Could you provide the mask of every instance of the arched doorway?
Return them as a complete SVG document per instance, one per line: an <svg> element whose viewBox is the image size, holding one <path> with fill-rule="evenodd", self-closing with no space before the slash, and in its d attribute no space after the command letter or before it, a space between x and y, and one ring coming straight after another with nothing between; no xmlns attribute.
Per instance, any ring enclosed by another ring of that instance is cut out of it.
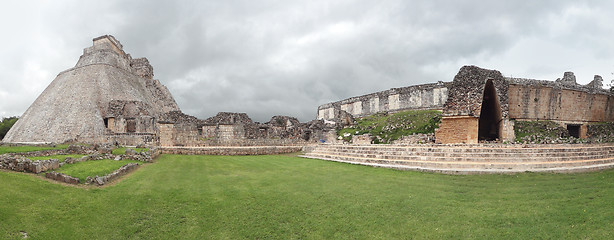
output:
<svg viewBox="0 0 614 240"><path fill-rule="evenodd" d="M486 83L484 89L483 98L480 115L479 121L478 134L478 140L494 141L495 140L500 139L500 133L502 117L500 104L494 84L492 79L488 79Z"/></svg>

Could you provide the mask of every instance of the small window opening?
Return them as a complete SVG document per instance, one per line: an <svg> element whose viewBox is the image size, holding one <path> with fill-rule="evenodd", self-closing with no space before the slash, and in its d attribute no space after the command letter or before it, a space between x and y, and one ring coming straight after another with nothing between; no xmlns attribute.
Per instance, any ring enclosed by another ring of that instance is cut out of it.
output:
<svg viewBox="0 0 614 240"><path fill-rule="evenodd" d="M568 126L567 124L567 129L570 136L577 138L580 138L580 126L582 125L570 124Z"/></svg>
<svg viewBox="0 0 614 240"><path fill-rule="evenodd" d="M132 133L136 132L136 123L134 119L129 119L128 121L127 119L126 126L126 132L131 133Z"/></svg>
<svg viewBox="0 0 614 240"><path fill-rule="evenodd" d="M109 128L108 119L109 118L105 118L103 119L105 128Z"/></svg>

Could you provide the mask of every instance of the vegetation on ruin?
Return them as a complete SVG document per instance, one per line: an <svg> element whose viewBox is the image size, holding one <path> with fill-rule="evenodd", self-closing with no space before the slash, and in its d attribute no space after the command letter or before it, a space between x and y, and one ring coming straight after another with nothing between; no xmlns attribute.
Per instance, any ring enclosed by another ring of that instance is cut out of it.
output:
<svg viewBox="0 0 614 240"><path fill-rule="evenodd" d="M441 112L434 110L410 110L392 114L380 113L362 118L356 119L356 124L338 131L338 136L342 136L345 141L350 141L354 135L371 134L374 143L391 143L403 136L422 133L424 134L433 133L441 121Z"/></svg>
<svg viewBox="0 0 614 240"><path fill-rule="evenodd" d="M579 139L570 138L569 134L567 129L556 123L547 119L542 121L516 121L514 127L516 142L523 143L534 143L538 144L559 143L565 143L575 140L579 141Z"/></svg>
<svg viewBox="0 0 614 240"><path fill-rule="evenodd" d="M62 145L46 146L33 146L29 145L17 146L4 145L0 145L0 154L10 153L29 152L47 150L61 149L65 149L70 145L66 144L60 144Z"/></svg>
<svg viewBox="0 0 614 240"><path fill-rule="evenodd" d="M588 125L587 128L588 134L590 137L590 141L593 142L599 143L608 142L614 142L614 122L601 122L597 123L593 123Z"/></svg>
<svg viewBox="0 0 614 240"><path fill-rule="evenodd" d="M87 177L103 176L108 174L120 168L120 167L129 163L136 163L143 164L143 162L136 161L132 160L122 160L118 161L106 159L107 160L102 160L79 162L71 164L66 164L59 168L54 171L66 174L75 177L79 178L80 182L84 183Z"/></svg>
<svg viewBox="0 0 614 240"><path fill-rule="evenodd" d="M3 118L0 122L0 140L2 140L6 134L7 134L11 127L15 124L18 119L18 117L9 117L7 118Z"/></svg>
<svg viewBox="0 0 614 240"><path fill-rule="evenodd" d="M614 234L614 206L614 170L577 174L546 174L526 173L511 175L471 175L461 176L394 170L299 158L290 156L205 156L162 155L155 163L145 165L115 184L105 187L78 187L56 184L31 174L0 171L0 238L19 239L25 231L31 239L202 239L402 239L408 238L459 239L611 239Z"/></svg>
<svg viewBox="0 0 614 240"><path fill-rule="evenodd" d="M67 157L68 158L69 157L73 158L78 159L84 156L88 156L87 155L77 154L66 154L64 155L56 155L44 156L32 157L28 157L28 159L33 160L44 160L53 159L57 159L61 162L65 161Z"/></svg>
<svg viewBox="0 0 614 240"><path fill-rule="evenodd" d="M614 123L610 122L606 122L592 123L587 125L587 139L580 139L570 136L568 130L564 127L552 121L546 120L540 121L515 121L514 128L516 138L514 142L521 143L534 143L539 144L562 143L583 143L587 142L592 143L614 142Z"/></svg>
<svg viewBox="0 0 614 240"><path fill-rule="evenodd" d="M112 154L117 155L121 155L125 154L127 148L125 147L120 147L112 150ZM149 151L149 149L147 148L130 148L133 149L138 153L145 151Z"/></svg>

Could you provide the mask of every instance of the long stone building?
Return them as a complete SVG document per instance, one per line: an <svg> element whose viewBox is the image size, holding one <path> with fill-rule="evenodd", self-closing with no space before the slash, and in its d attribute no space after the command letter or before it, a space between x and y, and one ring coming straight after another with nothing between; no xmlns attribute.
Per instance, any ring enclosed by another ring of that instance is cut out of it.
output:
<svg viewBox="0 0 614 240"><path fill-rule="evenodd" d="M380 112L395 112L407 110L426 109L436 109L441 110L448 97L448 93L449 83L439 82L438 83L426 84L399 88L395 88L388 90L351 98L335 102L325 104L318 107L317 119L333 120L339 118L343 115L342 111L350 114L354 117L362 117L374 114Z"/></svg>
<svg viewBox="0 0 614 240"><path fill-rule="evenodd" d="M381 112L393 112L414 109L428 109L441 110L443 115L441 124L435 133L436 143L477 143L481 140L492 141L514 140L514 121L541 120L551 120L568 129L570 135L580 138L587 137L587 124L597 122L614 122L614 95L603 88L602 79L598 74L587 86L578 84L573 73L567 71L561 80L552 81L503 77L499 71L483 69L475 66L466 66L461 68L452 82L420 85L393 89L322 105L318 107L317 119L336 120L345 114L349 114L355 117L362 117Z"/></svg>

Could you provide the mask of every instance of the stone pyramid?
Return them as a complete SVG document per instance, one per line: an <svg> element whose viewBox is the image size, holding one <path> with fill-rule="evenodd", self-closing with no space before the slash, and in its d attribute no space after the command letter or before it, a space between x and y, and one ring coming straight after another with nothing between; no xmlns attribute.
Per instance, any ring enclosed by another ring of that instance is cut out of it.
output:
<svg viewBox="0 0 614 240"><path fill-rule="evenodd" d="M134 59L123 51L122 45L112 36L106 35L93 39L93 46L85 49L76 66L60 73L26 111L7 134L3 141L9 143L60 143L68 141L107 143L118 137L156 135L157 127L157 117L171 111L179 111L177 104L167 88L158 81L153 79L153 69L146 58Z"/></svg>

